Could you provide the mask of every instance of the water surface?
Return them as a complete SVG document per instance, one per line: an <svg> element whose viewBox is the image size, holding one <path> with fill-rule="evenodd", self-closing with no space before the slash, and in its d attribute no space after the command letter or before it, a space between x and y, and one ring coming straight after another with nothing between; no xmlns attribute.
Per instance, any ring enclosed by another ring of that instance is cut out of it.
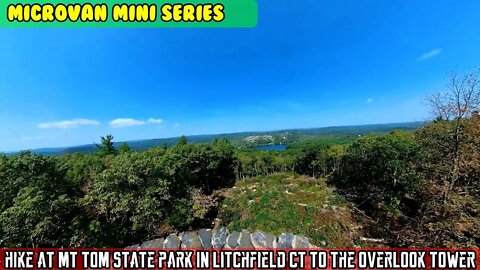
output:
<svg viewBox="0 0 480 270"><path fill-rule="evenodd" d="M256 150L269 151L285 151L287 147L285 144L274 144L270 145L263 145L255 147Z"/></svg>

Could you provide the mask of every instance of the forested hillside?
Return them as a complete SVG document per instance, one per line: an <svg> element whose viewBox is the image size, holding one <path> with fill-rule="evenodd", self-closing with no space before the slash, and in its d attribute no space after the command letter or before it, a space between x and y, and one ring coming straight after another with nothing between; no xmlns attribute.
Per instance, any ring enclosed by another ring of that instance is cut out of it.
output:
<svg viewBox="0 0 480 270"><path fill-rule="evenodd" d="M225 134L201 135L187 136L190 143L211 143L218 139L228 139L235 148L246 149L251 149L256 146L260 145L279 144L285 144L290 148L299 148L306 144L331 143L348 143L353 141L360 136L376 134L384 134L398 129L405 130L413 130L424 125L424 122L411 122L407 123L399 123L370 125L348 126L331 127L307 129L297 129L277 131L261 132L248 132ZM126 142L131 149L136 151L147 150L154 147L161 147L165 146L170 147L176 144L179 140L178 136L173 138L153 139L122 142L114 142L114 147L119 147ZM57 148L44 148L31 150L33 153L51 155L56 155L78 153L93 153L97 150L94 144Z"/></svg>
<svg viewBox="0 0 480 270"><path fill-rule="evenodd" d="M286 231L309 236L315 245L333 247L382 245L397 246L480 246L480 127L480 99L479 82L475 73L461 77L453 76L446 91L428 98L436 120L413 131L400 130L380 135L357 136L352 142L314 141L298 145L285 151L261 151L235 148L228 139L218 139L210 143L191 143L183 136L172 146L155 147L144 151L133 151L128 144L114 145L112 136L102 137L95 153L87 154L82 153L48 156L24 152L17 155L0 155L0 246L19 247L77 246L82 247L121 247L162 236L171 232L210 227L216 219L233 230L248 229L276 233Z"/></svg>

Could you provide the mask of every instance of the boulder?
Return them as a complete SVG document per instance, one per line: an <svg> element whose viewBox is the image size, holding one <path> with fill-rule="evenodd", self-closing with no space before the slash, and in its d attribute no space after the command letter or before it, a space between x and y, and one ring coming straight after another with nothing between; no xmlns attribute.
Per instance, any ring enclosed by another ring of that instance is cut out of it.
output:
<svg viewBox="0 0 480 270"><path fill-rule="evenodd" d="M186 248L190 249L213 248L229 248L233 249L237 248L250 249L293 248L301 249L312 248L316 248L316 246L311 244L306 236L299 236L289 232L283 233L278 237L272 235L258 230L251 234L248 230L242 230L240 233L235 231L230 234L226 227L219 227L214 229L201 229L198 231L183 232L179 234L171 234L164 239L163 238L146 241L139 245L133 245L126 248L127 249L173 249ZM319 243L323 247L328 246L324 240Z"/></svg>
<svg viewBox="0 0 480 270"><path fill-rule="evenodd" d="M125 249L139 249L140 247L140 245L136 244L135 245L129 246Z"/></svg>
<svg viewBox="0 0 480 270"><path fill-rule="evenodd" d="M221 227L219 228L214 230L213 233L212 238L212 242L213 248L223 248L226 244L226 240L229 234L229 232L227 228L225 227Z"/></svg>
<svg viewBox="0 0 480 270"><path fill-rule="evenodd" d="M202 248L202 243L201 245L200 239L197 233L195 232L187 232L180 234L181 246L183 248Z"/></svg>
<svg viewBox="0 0 480 270"><path fill-rule="evenodd" d="M257 231L252 234L251 233L251 238L253 246L256 248L273 248L273 243L274 245L275 238L273 235L259 231L257 229Z"/></svg>
<svg viewBox="0 0 480 270"><path fill-rule="evenodd" d="M247 230L242 230L242 233L241 231L240 236L238 242L238 248L249 248L253 249L254 247L254 246L251 240L251 235L249 231Z"/></svg>
<svg viewBox="0 0 480 270"><path fill-rule="evenodd" d="M293 243L294 235L293 233L288 233L282 233L277 239L275 248L291 248L293 247Z"/></svg>
<svg viewBox="0 0 480 270"><path fill-rule="evenodd" d="M210 229L202 229L198 231L199 238L203 248L213 248L212 241L212 230Z"/></svg>
<svg viewBox="0 0 480 270"><path fill-rule="evenodd" d="M165 239L164 244L164 248L169 249L176 249L180 248L181 241L175 234L171 234Z"/></svg>
<svg viewBox="0 0 480 270"><path fill-rule="evenodd" d="M238 242L240 235L240 233L235 231L228 236L226 241L227 243L225 247L228 248L236 248L238 246Z"/></svg>
<svg viewBox="0 0 480 270"><path fill-rule="evenodd" d="M309 239L303 236L299 236L295 235L293 239L292 246L294 248L302 249L303 248L309 248L310 246Z"/></svg>
<svg viewBox="0 0 480 270"><path fill-rule="evenodd" d="M151 249L159 249L163 248L164 239L162 238L160 239L158 239L147 241L141 244L140 248Z"/></svg>

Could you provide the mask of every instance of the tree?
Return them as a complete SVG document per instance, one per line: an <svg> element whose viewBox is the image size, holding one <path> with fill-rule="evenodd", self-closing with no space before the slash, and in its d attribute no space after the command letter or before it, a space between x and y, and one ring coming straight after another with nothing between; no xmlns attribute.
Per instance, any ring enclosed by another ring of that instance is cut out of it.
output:
<svg viewBox="0 0 480 270"><path fill-rule="evenodd" d="M327 155L327 160L326 162L328 173L335 174L336 172L337 174L340 169L341 164L343 156L345 155L347 149L346 145L333 145L329 147L328 147L326 155Z"/></svg>
<svg viewBox="0 0 480 270"><path fill-rule="evenodd" d="M187 137L183 135L179 138L178 144L181 145L186 145L187 143Z"/></svg>
<svg viewBox="0 0 480 270"><path fill-rule="evenodd" d="M113 141L114 137L112 135L108 135L104 137L102 135L101 140L101 145L95 144L98 150L99 150L98 154L101 156L113 155L116 154L116 149L114 148Z"/></svg>
<svg viewBox="0 0 480 270"><path fill-rule="evenodd" d="M421 179L416 170L415 163L417 159L417 151L418 147L413 138L413 134L404 132L396 132L381 136L366 136L354 142L348 149L343 157L341 167L337 176L338 183L351 191L351 193L361 200L370 200L377 203L384 204L395 213L398 209L400 202L406 195L415 190Z"/></svg>
<svg viewBox="0 0 480 270"><path fill-rule="evenodd" d="M127 143L123 143L119 149L118 148L118 153L121 154L127 153L131 152L131 149Z"/></svg>
<svg viewBox="0 0 480 270"><path fill-rule="evenodd" d="M318 177L322 169L325 168L325 150L323 146L318 146L309 146L302 151L297 157L295 162L296 166L295 167L297 172L302 174L309 175L313 177Z"/></svg>
<svg viewBox="0 0 480 270"><path fill-rule="evenodd" d="M232 186L234 182L235 178L236 157L234 155L233 148L228 140L219 140L211 144L178 144L168 150L165 160L172 164L165 166L171 170L175 168L176 179L181 180L185 184L194 186L203 189L207 194L219 188Z"/></svg>
<svg viewBox="0 0 480 270"><path fill-rule="evenodd" d="M431 108L434 118L444 120L452 120L459 121L463 119L471 117L476 112L480 109L480 68L479 70L468 73L462 76L455 73L452 73L446 87L445 91L438 92L426 98Z"/></svg>
<svg viewBox="0 0 480 270"><path fill-rule="evenodd" d="M27 187L38 187L56 195L66 192L71 190L71 184L65 181L66 166L54 158L39 155L35 155L30 152L23 152L19 155L11 156L0 156L0 212L13 205L13 201L21 189Z"/></svg>
<svg viewBox="0 0 480 270"><path fill-rule="evenodd" d="M452 74L448 83L446 91L437 93L427 98L433 112L433 116L436 120L436 125L428 127L420 133L420 138L424 143L426 151L437 151L435 159L443 161L442 169L446 171L441 178L446 184L444 195L444 203L448 198L449 194L454 188L456 183L462 176L461 170L464 152L462 150L467 142L466 131L466 120L478 112L480 105L480 70L461 76L457 74Z"/></svg>
<svg viewBox="0 0 480 270"><path fill-rule="evenodd" d="M455 137L458 121L448 121L442 120L433 122L416 132L416 138L420 145L419 159L417 163L426 178L426 183L419 193L419 198L422 203L422 214L416 222L422 224L429 232L425 237L431 244L439 246L457 246L478 245L480 237L480 213L480 152L480 116L475 114L468 118L463 119L458 139Z"/></svg>
<svg viewBox="0 0 480 270"><path fill-rule="evenodd" d="M29 246L38 247L47 247L70 246L70 238L72 235L70 223L77 213L75 203L68 195L64 194L57 197L53 196L49 192L38 187L27 187L21 189L13 202L13 206L7 209L0 214L0 245L14 247L25 247Z"/></svg>
<svg viewBox="0 0 480 270"><path fill-rule="evenodd" d="M119 149L120 154L114 156L113 136L102 137L102 144L98 146L101 154L70 154L59 157L50 157L24 152L18 155L0 155L0 246L23 247L29 246L40 247L68 246L85 247L125 246L151 237L162 236L173 228L179 230L187 229L200 224L210 224L217 205L217 189L233 186L235 179L235 169L238 165L233 148L228 140L217 140L212 144L178 144L168 149L159 147L140 152L129 151L126 144Z"/></svg>
<svg viewBox="0 0 480 270"><path fill-rule="evenodd" d="M59 161L67 167L67 172L65 177L65 181L70 184L73 188L78 190L89 184L96 175L102 172L104 168L104 164L101 157L97 155L74 153L76 154L69 154L59 157Z"/></svg>
<svg viewBox="0 0 480 270"><path fill-rule="evenodd" d="M136 239L145 239L154 234L168 214L174 202L170 192L171 180L163 179L162 164L158 161L158 157L150 152L137 153L132 152L126 154L113 156L109 167L96 176L86 194L81 200L81 204L86 208L91 220L89 228L92 234L100 239L98 245L105 245L109 246L124 245Z"/></svg>
<svg viewBox="0 0 480 270"><path fill-rule="evenodd" d="M71 222L78 213L73 199L74 183L66 180L66 166L56 158L37 155L28 152L24 152L19 155L8 157L4 156L0 158L0 246L23 247L29 246L40 247L69 246L72 234L70 228Z"/></svg>

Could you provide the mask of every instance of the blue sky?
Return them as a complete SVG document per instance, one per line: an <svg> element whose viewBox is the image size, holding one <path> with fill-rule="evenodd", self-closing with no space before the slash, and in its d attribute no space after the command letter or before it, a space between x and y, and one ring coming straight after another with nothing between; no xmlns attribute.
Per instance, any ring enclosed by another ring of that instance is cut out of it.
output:
<svg viewBox="0 0 480 270"><path fill-rule="evenodd" d="M442 88L450 71L464 72L480 64L480 2L475 0L466 1L442 0L395 1L373 0L333 0L271 1L259 0L259 26L254 29L0 29L0 151L84 144L98 141L99 136L111 133L119 140L157 138L186 135L376 123L415 121L428 119L428 110L423 103L424 96Z"/></svg>

